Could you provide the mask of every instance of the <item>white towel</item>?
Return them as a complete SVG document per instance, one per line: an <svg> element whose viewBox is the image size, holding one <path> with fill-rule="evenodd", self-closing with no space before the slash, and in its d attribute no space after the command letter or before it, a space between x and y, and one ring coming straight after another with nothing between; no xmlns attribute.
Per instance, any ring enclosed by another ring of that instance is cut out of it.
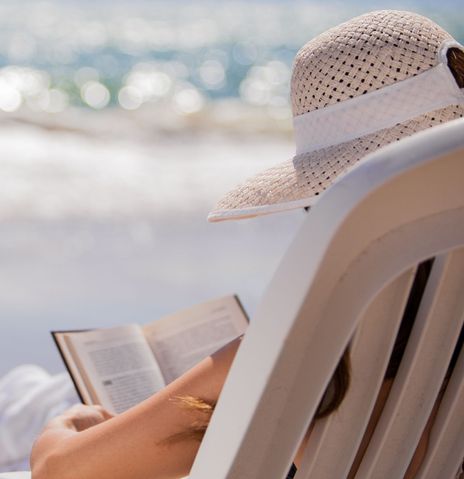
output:
<svg viewBox="0 0 464 479"><path fill-rule="evenodd" d="M32 445L34 441L48 420L62 412L79 401L72 383L67 373L51 375L41 368L33 365L24 365L16 368L0 379L0 471L10 471L28 469L28 461Z"/></svg>

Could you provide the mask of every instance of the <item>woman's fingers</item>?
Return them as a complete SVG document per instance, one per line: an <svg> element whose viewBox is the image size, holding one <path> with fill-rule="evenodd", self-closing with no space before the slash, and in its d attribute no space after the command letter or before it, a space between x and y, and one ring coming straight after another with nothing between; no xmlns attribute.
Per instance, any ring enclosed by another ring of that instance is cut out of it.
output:
<svg viewBox="0 0 464 479"><path fill-rule="evenodd" d="M94 407L97 409L104 418L105 420L113 418L116 415L99 405L96 405L92 407Z"/></svg>
<svg viewBox="0 0 464 479"><path fill-rule="evenodd" d="M114 415L99 405L95 405L89 406L87 405L77 404L62 414L69 419L76 431L82 431L112 418Z"/></svg>

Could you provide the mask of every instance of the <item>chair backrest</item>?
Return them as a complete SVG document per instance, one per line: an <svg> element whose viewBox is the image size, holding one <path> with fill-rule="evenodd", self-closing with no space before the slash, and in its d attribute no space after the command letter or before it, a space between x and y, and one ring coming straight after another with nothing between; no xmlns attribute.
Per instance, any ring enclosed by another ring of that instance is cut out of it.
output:
<svg viewBox="0 0 464 479"><path fill-rule="evenodd" d="M311 211L282 261L260 304L239 350L191 472L191 479L281 479L285 477L297 449L312 419L326 387L343 352L351 340L352 383L340 409L325 419L316 421L297 478L314 479L339 479L346 477L357 452L381 385L417 265L428 258L435 258L404 356L381 416L355 478L398 479L403 477L438 395L462 326L464 313L464 120L457 120L390 145L370 156L331 187ZM432 431L427 454L417 479L453 478L464 455L464 358L461 353L445 392Z"/></svg>

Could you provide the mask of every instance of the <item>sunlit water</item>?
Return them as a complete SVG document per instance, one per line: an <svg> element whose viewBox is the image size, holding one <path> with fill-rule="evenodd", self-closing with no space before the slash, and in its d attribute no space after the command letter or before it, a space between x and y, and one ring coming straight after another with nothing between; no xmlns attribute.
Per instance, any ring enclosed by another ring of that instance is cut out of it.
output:
<svg viewBox="0 0 464 479"><path fill-rule="evenodd" d="M345 3L254 2L47 1L2 0L0 10L0 375L16 364L34 361L56 372L62 366L47 332L51 329L76 328L149 321L177 309L222 294L238 292L251 313L304 215L298 212L252 221L214 225L206 223L206 214L224 192L253 173L293 156L288 90L292 60L299 47L316 34L352 16L380 6L410 8L431 15L463 42L463 14L458 2L357 2Z"/></svg>
<svg viewBox="0 0 464 479"><path fill-rule="evenodd" d="M429 15L455 35L458 40L463 40L464 14L460 0L434 1L385 1L315 2L229 1L210 2L166 1L63 1L3 0L0 4L0 93L0 110L11 112L26 109L35 111L56 112L64 110L70 105L79 105L99 109L116 106L133 111L148 103L155 108L168 105L176 114L183 115L201 111L210 103L223 99L235 99L245 104L264 108L269 116L277 119L288 116L288 86L294 54L309 39L328 28L355 15L377 8L407 8Z"/></svg>

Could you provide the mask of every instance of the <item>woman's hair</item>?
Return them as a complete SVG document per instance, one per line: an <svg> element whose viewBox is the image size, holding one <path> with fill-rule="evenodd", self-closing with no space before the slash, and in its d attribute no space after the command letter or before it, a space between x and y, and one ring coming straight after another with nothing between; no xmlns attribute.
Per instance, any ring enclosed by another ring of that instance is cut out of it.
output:
<svg viewBox="0 0 464 479"><path fill-rule="evenodd" d="M460 88L464 88L464 50L454 47L448 49L447 54L448 65L459 87Z"/></svg>
<svg viewBox="0 0 464 479"><path fill-rule="evenodd" d="M390 361L387 368L386 378L391 378L395 376L406 346L431 268L432 260L419 264L401 323ZM348 390L350 382L350 351L347 347L333 374L315 414L315 419L326 417L339 408ZM190 439L201 441L208 425L216 403L202 398L189 396L182 396L173 398L179 407L195 413L195 419L189 428L173 435L167 439L168 444L179 440Z"/></svg>
<svg viewBox="0 0 464 479"><path fill-rule="evenodd" d="M393 379L397 372L406 347L423 294L433 265L433 258L422 263L418 266L414 280L386 372L385 379ZM315 414L315 419L326 417L337 409L342 402L348 390L350 382L350 354L348 346L337 366ZM208 425L216 404L217 403L200 398L189 396L180 396L172 399L181 407L195 413L196 418L188 429L171 436L166 440L168 443L186 439L192 439L201 441ZM458 48L453 47L447 50L448 65L459 87L464 89L464 51ZM451 361L447 376L449 377L462 347L464 339L464 329L460 336Z"/></svg>
<svg viewBox="0 0 464 479"><path fill-rule="evenodd" d="M216 401L212 401L197 397L189 396L179 396L171 399L180 407L195 413L195 420L193 420L189 428L168 437L165 443L174 443L181 440L190 439L201 441L208 426L212 414L216 405ZM349 387L350 379L350 363L349 346L345 351L337 366L315 414L315 419L324 418L337 409L343 400Z"/></svg>

